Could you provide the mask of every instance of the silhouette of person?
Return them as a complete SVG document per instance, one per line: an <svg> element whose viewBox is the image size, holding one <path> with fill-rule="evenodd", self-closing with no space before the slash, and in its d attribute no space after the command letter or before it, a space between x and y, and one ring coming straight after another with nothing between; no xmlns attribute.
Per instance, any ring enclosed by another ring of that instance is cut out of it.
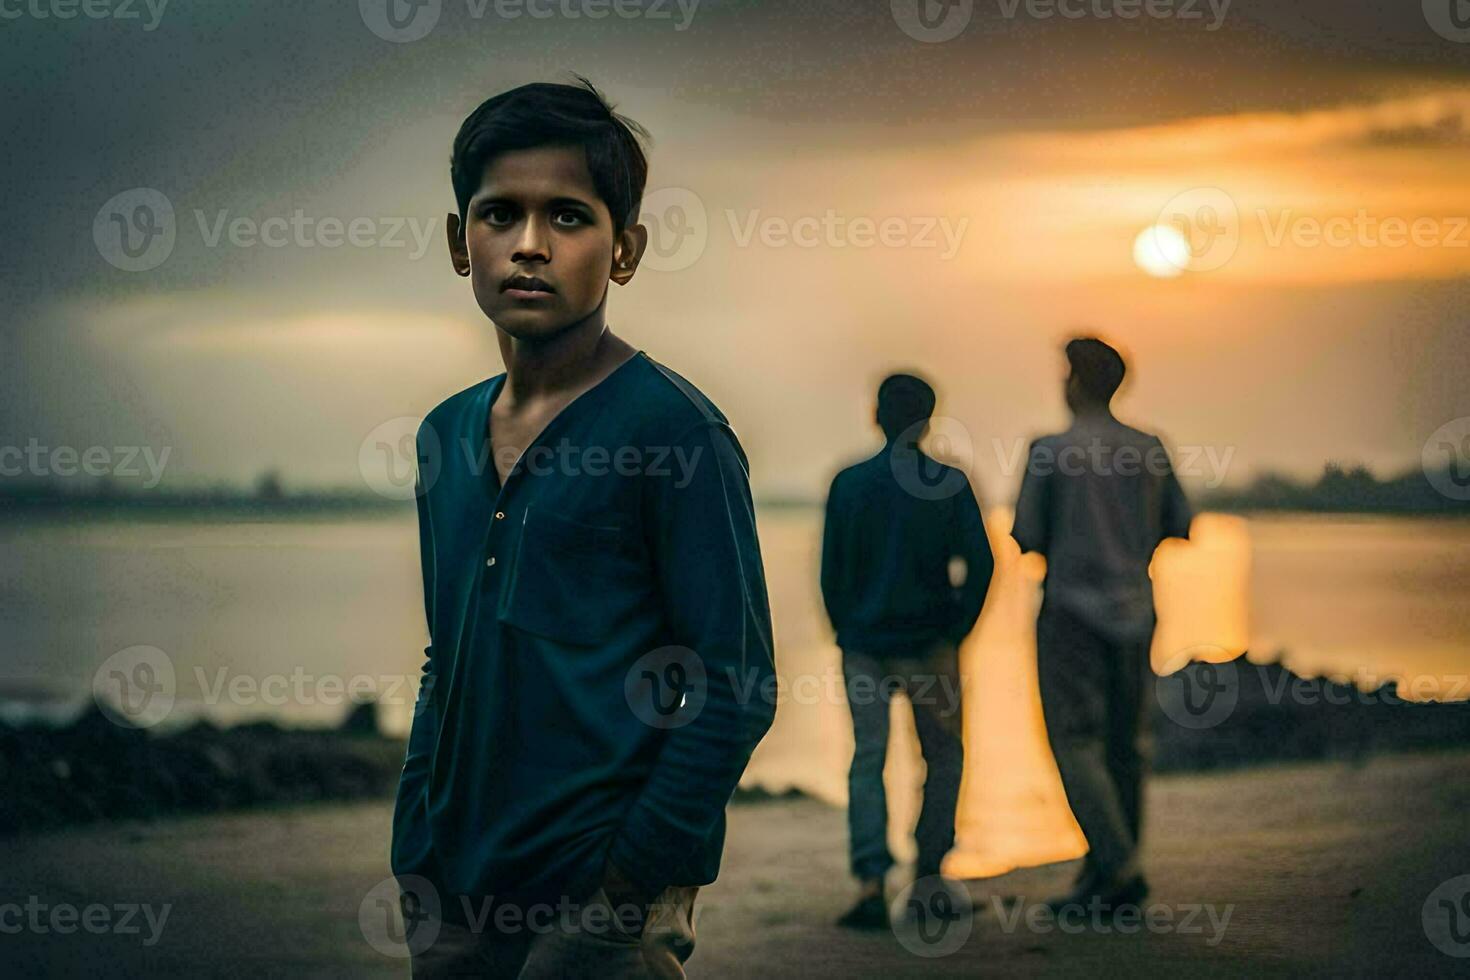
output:
<svg viewBox="0 0 1470 980"><path fill-rule="evenodd" d="M916 833L918 848L917 879L938 876L942 858L953 845L955 811L963 763L958 647L977 622L993 571L993 559L975 495L964 472L927 456L917 446L927 429L937 400L932 387L916 376L896 373L881 382L875 417L885 436L885 444L875 456L839 471L832 483L826 505L821 570L823 599L841 649L845 686L854 726L855 750L849 774L850 869L861 885L857 902L837 923L852 928L888 928L889 920L883 892L884 877L894 861L887 846L887 808L883 777L889 731L889 702L901 690L910 703L928 771ZM963 585L954 586L949 567L957 557L966 564Z"/></svg>
<svg viewBox="0 0 1470 980"><path fill-rule="evenodd" d="M1155 618L1149 564L1157 545L1166 537L1188 538L1191 510L1159 438L1121 423L1109 406L1125 375L1125 362L1116 350L1094 337L1069 341L1064 350L1070 366L1064 393L1074 421L1067 431L1037 439L1031 444L1011 532L1022 551L1044 554L1047 567L1037 629L1038 673L1046 728L1070 806L1088 842L1089 854L1073 891L1049 902L1053 909L1096 901L1104 906L1138 903L1149 890L1137 858L1142 826L1142 792L1148 746L1147 721L1148 690L1153 678L1149 657Z"/></svg>

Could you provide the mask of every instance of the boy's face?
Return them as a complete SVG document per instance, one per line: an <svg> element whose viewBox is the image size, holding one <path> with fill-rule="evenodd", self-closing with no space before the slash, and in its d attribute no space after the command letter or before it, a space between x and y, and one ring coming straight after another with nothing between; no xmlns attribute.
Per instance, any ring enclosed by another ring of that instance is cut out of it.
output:
<svg viewBox="0 0 1470 980"><path fill-rule="evenodd" d="M581 146L545 146L502 153L486 165L479 190L470 198L462 229L457 214L451 214L447 222L451 257L457 273L470 277L478 306L498 328L520 340L546 340L601 309L609 280L624 284L633 277L647 241L647 232L640 224L616 233L607 205L597 193Z"/></svg>

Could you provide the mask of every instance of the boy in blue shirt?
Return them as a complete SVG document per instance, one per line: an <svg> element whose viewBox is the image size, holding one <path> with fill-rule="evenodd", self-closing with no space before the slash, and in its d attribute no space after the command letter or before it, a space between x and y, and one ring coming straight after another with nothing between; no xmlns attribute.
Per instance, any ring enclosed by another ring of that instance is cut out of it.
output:
<svg viewBox="0 0 1470 980"><path fill-rule="evenodd" d="M418 516L429 644L394 816L391 860L418 938L408 939L414 976L678 976L693 947L693 896L719 871L725 809L754 748L773 720L774 647L745 454L722 411L688 381L612 333L605 320L608 285L632 280L648 240L637 218L648 167L634 130L584 79L582 85L530 84L493 97L469 114L454 141L450 173L459 210L447 216L450 259L495 330L506 371L451 396L430 412L419 430Z"/></svg>

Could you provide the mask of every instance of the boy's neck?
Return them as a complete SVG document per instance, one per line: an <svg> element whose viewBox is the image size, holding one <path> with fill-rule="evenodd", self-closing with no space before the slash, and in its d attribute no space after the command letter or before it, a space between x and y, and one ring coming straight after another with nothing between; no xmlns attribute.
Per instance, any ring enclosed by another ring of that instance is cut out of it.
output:
<svg viewBox="0 0 1470 980"><path fill-rule="evenodd" d="M1086 404L1076 406L1072 409L1074 421L1082 422L1095 421L1114 421L1114 417L1109 404Z"/></svg>
<svg viewBox="0 0 1470 980"><path fill-rule="evenodd" d="M636 350L606 328L602 306L589 317L545 340L522 340L498 330L499 345L506 368L505 388L514 403L580 388L596 381L612 366L621 363Z"/></svg>

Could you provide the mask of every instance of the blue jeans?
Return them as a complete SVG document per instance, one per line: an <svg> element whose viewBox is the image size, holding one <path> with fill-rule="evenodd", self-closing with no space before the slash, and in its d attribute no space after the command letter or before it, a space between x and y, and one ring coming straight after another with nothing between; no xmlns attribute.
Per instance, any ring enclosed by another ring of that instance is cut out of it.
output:
<svg viewBox="0 0 1470 980"><path fill-rule="evenodd" d="M887 804L883 777L889 734L889 705L895 693L903 692L910 702L927 772L915 836L918 847L917 877L938 874L941 860L954 844L955 813L963 768L962 709L957 647L948 640L936 640L926 649L915 651L843 651L843 673L854 727L855 749L849 773L849 821L851 872L862 880L881 878L894 863L887 845Z"/></svg>

